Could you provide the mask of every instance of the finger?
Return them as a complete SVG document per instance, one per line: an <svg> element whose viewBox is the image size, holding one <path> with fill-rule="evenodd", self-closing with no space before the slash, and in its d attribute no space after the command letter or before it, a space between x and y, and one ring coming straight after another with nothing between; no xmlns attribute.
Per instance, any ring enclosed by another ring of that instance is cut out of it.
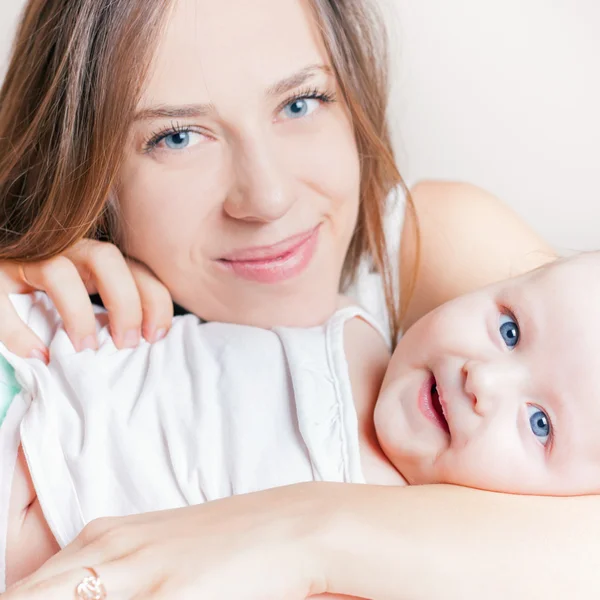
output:
<svg viewBox="0 0 600 600"><path fill-rule="evenodd" d="M39 290L45 291L51 298L63 320L64 326L77 350L96 347L96 335L93 311L87 293L82 289L79 275L60 257L34 263L21 263L6 261L0 264L0 281L4 290L9 293L28 293ZM32 351L34 356L40 358L39 354L40 350L47 355L45 347L38 338L24 324L25 330L18 324L18 340L9 342L8 347L15 348L15 353L22 355L30 355ZM13 330L15 326L12 316L7 317L8 321L7 325ZM10 310L5 309L8 315Z"/></svg>
<svg viewBox="0 0 600 600"><path fill-rule="evenodd" d="M35 291L25 279L23 272L24 263L20 263L15 261L4 261L0 263L0 287L8 294L23 294Z"/></svg>
<svg viewBox="0 0 600 600"><path fill-rule="evenodd" d="M86 240L69 251L68 255L80 272L86 272L94 281L97 289L108 312L111 334L117 347L121 348L137 346L141 338L142 310L140 296L134 278L124 257L117 247L111 244L92 240Z"/></svg>
<svg viewBox="0 0 600 600"><path fill-rule="evenodd" d="M128 263L140 296L143 316L142 334L146 340L152 343L162 339L170 329L173 317L173 304L171 296L168 290L147 267L133 260L129 260Z"/></svg>
<svg viewBox="0 0 600 600"><path fill-rule="evenodd" d="M58 256L42 262L23 265L23 273L27 282L32 288L46 292L55 306L63 321L64 327L76 350L97 349L96 321L92 305L85 286L75 265L65 256Z"/></svg>
<svg viewBox="0 0 600 600"><path fill-rule="evenodd" d="M48 350L42 341L23 321L19 316L14 307L7 294L0 290L0 327L0 339L9 350L15 354L24 358L37 358L48 364Z"/></svg>
<svg viewBox="0 0 600 600"><path fill-rule="evenodd" d="M86 568L78 567L44 578L33 577L23 581L8 590L3 596L3 600L64 600L68 598L95 598L94 592L104 590L106 600L129 600L134 597L147 598L152 598L150 593L152 586L147 578L131 576L133 566L129 560L123 562L106 564L99 567ZM84 595L86 590L89 590L89 595Z"/></svg>
<svg viewBox="0 0 600 600"><path fill-rule="evenodd" d="M68 573L77 572L84 565L98 565L102 572L110 576L111 590L118 586L122 589L127 582L123 579L134 567L139 570L140 564L133 565L133 561L140 560L138 538L127 525L134 525L137 532L142 524L154 526L160 521L171 518L173 510L162 511L116 518L101 518L89 523L74 541L52 557L39 569L18 583L14 588L29 590L39 584L53 580L53 585L60 585L59 580ZM154 568L153 572L158 578L158 573Z"/></svg>
<svg viewBox="0 0 600 600"><path fill-rule="evenodd" d="M109 572L114 571L117 564L132 553L129 548L126 553L119 554L116 559L106 560L103 555L102 547L95 545L90 545L78 550L70 550L71 545L48 560L45 564L33 573L9 588L9 592L17 589L20 593L23 589L29 591L39 588L64 589L67 584L71 590L75 590L77 583L83 579L82 570L84 565L94 565L105 574L106 568L110 564Z"/></svg>

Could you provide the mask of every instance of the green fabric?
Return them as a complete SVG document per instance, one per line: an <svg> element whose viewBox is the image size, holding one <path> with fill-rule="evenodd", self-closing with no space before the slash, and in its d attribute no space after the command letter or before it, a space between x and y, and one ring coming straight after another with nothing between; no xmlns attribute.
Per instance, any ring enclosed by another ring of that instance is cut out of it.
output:
<svg viewBox="0 0 600 600"><path fill-rule="evenodd" d="M0 425L2 425L12 402L21 389L16 379L13 367L8 363L4 357L0 356Z"/></svg>

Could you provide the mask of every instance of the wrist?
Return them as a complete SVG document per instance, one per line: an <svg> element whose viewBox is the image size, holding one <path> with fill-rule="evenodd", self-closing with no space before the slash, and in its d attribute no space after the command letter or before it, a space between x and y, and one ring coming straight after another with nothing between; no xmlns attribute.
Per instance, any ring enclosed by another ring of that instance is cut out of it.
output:
<svg viewBox="0 0 600 600"><path fill-rule="evenodd" d="M293 536L290 540L293 547L291 552L292 568L300 568L308 597L329 592L328 575L331 569L332 548L337 532L339 518L335 498L339 495L338 484L313 482L294 486L296 494L296 502L291 506L293 517Z"/></svg>
<svg viewBox="0 0 600 600"><path fill-rule="evenodd" d="M343 499L348 492L349 484L340 484L317 482L310 482L273 490L282 496L278 499L278 514L272 515L271 522L278 540L275 550L275 558L288 577L299 582L295 588L305 591L307 597L332 591L331 580L339 567L340 547L344 546L343 540L347 535L345 525L350 521L341 506Z"/></svg>
<svg viewBox="0 0 600 600"><path fill-rule="evenodd" d="M377 540L381 541L381 534L378 530L379 519L370 519L372 486L328 483L320 484L316 494L312 495L312 506L307 515L307 551L312 560L312 571L315 576L312 580L313 593L327 593L352 597L373 597L369 592L372 584L364 579L370 577L371 565L377 563L378 544ZM310 492L315 492L314 488L306 489ZM396 552L401 544L397 543Z"/></svg>

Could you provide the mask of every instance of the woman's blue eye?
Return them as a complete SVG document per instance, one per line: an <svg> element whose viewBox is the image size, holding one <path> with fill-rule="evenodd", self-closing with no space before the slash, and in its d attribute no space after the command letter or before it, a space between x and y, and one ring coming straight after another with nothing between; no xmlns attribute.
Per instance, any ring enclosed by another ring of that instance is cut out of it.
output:
<svg viewBox="0 0 600 600"><path fill-rule="evenodd" d="M200 142L203 134L188 130L182 130L166 134L158 140L157 144L162 144L171 150L183 150L193 146Z"/></svg>
<svg viewBox="0 0 600 600"><path fill-rule="evenodd" d="M513 349L518 344L520 337L519 327L515 320L506 314L500 315L500 325L499 330L504 342L509 349Z"/></svg>
<svg viewBox="0 0 600 600"><path fill-rule="evenodd" d="M536 406L528 405L527 407L530 427L533 433L542 444L546 445L550 437L551 431L551 426L550 419L543 410Z"/></svg>
<svg viewBox="0 0 600 600"><path fill-rule="evenodd" d="M319 105L319 100L315 98L299 98L286 105L283 109L285 116L291 119L298 119L306 116L314 112Z"/></svg>
<svg viewBox="0 0 600 600"><path fill-rule="evenodd" d="M164 141L166 146L171 149L178 150L183 149L189 146L190 142L190 132L186 131L182 131L174 133L165 136Z"/></svg>

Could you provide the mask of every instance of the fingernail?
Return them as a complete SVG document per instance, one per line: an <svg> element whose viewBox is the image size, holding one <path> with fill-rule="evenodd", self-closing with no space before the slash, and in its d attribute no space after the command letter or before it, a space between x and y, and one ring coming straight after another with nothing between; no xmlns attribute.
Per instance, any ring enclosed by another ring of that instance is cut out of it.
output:
<svg viewBox="0 0 600 600"><path fill-rule="evenodd" d="M97 340L95 335L89 335L82 340L79 345L79 351L88 350L86 349L97 350Z"/></svg>
<svg viewBox="0 0 600 600"><path fill-rule="evenodd" d="M127 331L123 339L123 348L134 348L139 344L140 340L140 332L136 328L131 330Z"/></svg>
<svg viewBox="0 0 600 600"><path fill-rule="evenodd" d="M167 332L166 328L159 328L155 333L153 338L153 342L157 342L164 338L165 337Z"/></svg>
<svg viewBox="0 0 600 600"><path fill-rule="evenodd" d="M40 360L46 364L49 362L49 355L47 350L34 349L30 352L29 357L32 358Z"/></svg>

